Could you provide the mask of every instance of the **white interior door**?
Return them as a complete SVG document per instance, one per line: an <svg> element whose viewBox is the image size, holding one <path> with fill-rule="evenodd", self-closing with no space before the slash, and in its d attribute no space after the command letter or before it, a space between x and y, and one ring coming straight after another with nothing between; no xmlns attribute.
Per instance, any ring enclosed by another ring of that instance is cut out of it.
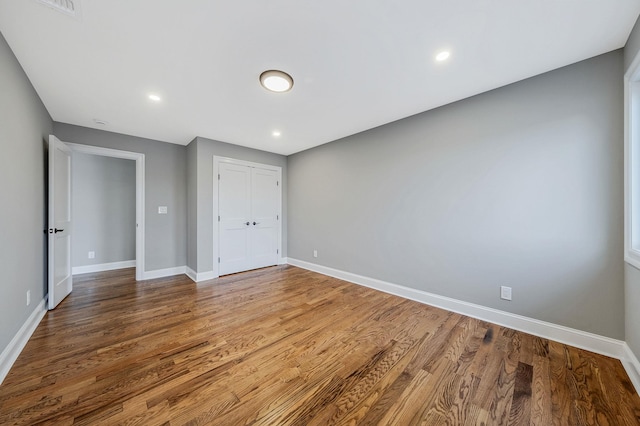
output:
<svg viewBox="0 0 640 426"><path fill-rule="evenodd" d="M252 269L274 265L278 264L278 253L279 185L277 171L256 168L252 168L251 193L251 205L252 217L250 237L251 259Z"/></svg>
<svg viewBox="0 0 640 426"><path fill-rule="evenodd" d="M276 170L231 163L221 162L219 166L218 196L219 222L219 276L278 264L279 256L279 242L280 228L279 224L280 202L279 172Z"/></svg>
<svg viewBox="0 0 640 426"><path fill-rule="evenodd" d="M49 168L48 173L49 182L48 197L48 308L53 309L72 291L71 248L71 149L51 134L49 138L48 164Z"/></svg>
<svg viewBox="0 0 640 426"><path fill-rule="evenodd" d="M228 274L251 269L250 249L251 211L251 168L235 164L221 163L219 171L219 254L220 275Z"/></svg>

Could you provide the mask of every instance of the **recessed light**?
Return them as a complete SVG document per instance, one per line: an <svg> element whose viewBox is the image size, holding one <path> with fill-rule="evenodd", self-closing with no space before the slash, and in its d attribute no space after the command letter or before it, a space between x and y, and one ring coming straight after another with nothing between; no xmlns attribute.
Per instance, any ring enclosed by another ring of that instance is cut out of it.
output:
<svg viewBox="0 0 640 426"><path fill-rule="evenodd" d="M276 70L270 70L263 72L260 76L260 82L262 86L268 90L275 92L285 92L290 90L293 86L293 81L292 77L288 74L282 71Z"/></svg>
<svg viewBox="0 0 640 426"><path fill-rule="evenodd" d="M155 94L149 94L148 97L151 100L155 102L157 102L161 101L161 97L159 95Z"/></svg>
<svg viewBox="0 0 640 426"><path fill-rule="evenodd" d="M272 134L274 137L278 137L281 136L281 132L277 130L274 130L272 133Z"/></svg>
<svg viewBox="0 0 640 426"><path fill-rule="evenodd" d="M450 52L448 51L442 51L436 55L435 59L440 62L447 60L450 56Z"/></svg>

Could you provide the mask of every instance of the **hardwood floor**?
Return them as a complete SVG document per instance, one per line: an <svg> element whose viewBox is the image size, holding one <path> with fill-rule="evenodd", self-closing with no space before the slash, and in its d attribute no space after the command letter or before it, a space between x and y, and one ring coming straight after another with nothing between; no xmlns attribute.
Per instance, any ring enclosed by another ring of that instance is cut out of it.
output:
<svg viewBox="0 0 640 426"><path fill-rule="evenodd" d="M326 425L330 424L461 425L640 425L640 400L619 361L554 342L289 266L283 266L239 274L198 285L183 276L135 283L133 269L76 276L74 292L55 310L46 315L0 388L0 425L71 424L188 425Z"/></svg>

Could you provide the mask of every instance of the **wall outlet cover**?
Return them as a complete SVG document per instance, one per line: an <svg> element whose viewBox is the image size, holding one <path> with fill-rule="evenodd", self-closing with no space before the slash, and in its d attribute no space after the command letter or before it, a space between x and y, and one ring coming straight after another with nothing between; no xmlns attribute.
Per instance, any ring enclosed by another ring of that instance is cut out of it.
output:
<svg viewBox="0 0 640 426"><path fill-rule="evenodd" d="M511 301L512 299L512 288L510 287L505 286L501 286L501 299Z"/></svg>

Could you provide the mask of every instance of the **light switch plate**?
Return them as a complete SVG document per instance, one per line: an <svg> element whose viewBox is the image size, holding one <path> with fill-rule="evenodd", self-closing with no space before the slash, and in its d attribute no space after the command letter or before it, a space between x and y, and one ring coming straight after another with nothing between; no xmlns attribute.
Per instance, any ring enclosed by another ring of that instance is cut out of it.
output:
<svg viewBox="0 0 640 426"><path fill-rule="evenodd" d="M167 214L168 211L167 206L159 206L158 209L158 214Z"/></svg>

